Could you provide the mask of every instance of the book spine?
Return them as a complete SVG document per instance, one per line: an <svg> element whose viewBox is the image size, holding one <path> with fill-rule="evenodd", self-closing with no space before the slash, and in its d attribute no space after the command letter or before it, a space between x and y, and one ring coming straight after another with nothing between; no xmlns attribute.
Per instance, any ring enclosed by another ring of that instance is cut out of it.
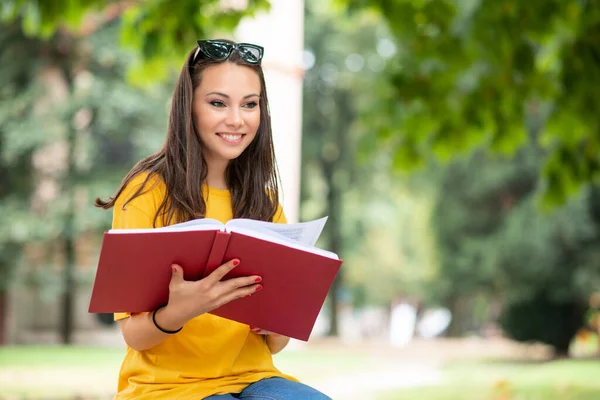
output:
<svg viewBox="0 0 600 400"><path fill-rule="evenodd" d="M224 263L223 258L227 248L231 234L227 232L217 231L214 242L207 263L207 265L204 272L204 276L206 276L213 272L217 268Z"/></svg>

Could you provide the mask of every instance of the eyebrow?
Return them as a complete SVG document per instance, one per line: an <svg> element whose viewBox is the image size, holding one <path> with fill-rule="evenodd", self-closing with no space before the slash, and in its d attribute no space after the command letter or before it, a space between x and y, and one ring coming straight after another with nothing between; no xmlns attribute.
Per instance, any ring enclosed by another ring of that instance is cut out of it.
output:
<svg viewBox="0 0 600 400"><path fill-rule="evenodd" d="M207 93L205 97L211 95L218 95L226 98L230 98L230 96L224 93L220 92L209 92L211 93ZM253 94L250 94L243 97L243 99L245 99L256 96L257 97L261 97L257 94Z"/></svg>

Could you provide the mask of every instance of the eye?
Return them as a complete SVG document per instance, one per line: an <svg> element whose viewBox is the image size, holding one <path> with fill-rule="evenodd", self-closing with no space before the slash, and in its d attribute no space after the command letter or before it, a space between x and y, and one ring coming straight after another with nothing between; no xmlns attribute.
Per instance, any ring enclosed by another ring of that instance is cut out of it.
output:
<svg viewBox="0 0 600 400"><path fill-rule="evenodd" d="M210 104L215 107L220 108L225 107L225 103L223 101L219 100L212 100L214 101L210 101Z"/></svg>
<svg viewBox="0 0 600 400"><path fill-rule="evenodd" d="M254 101L250 102L244 105L244 107L251 109L256 108L254 107L258 106L258 103Z"/></svg>

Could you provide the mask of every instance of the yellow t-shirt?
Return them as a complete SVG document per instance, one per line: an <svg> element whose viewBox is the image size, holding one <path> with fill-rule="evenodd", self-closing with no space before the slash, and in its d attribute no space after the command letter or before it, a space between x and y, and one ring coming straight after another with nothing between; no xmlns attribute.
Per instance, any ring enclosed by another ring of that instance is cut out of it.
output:
<svg viewBox="0 0 600 400"><path fill-rule="evenodd" d="M248 385L264 378L279 376L294 380L296 379L284 374L274 367L271 353L263 337L250 331L249 326L209 314L204 314L188 322L179 333L170 336L160 344L148 350L139 352L128 347L120 372L116 399L200 399L216 394L239 393ZM123 211L123 204L144 181L146 174L139 174L126 188L115 204L113 218L113 229L136 228L152 228L154 214L163 199L166 188L162 179L152 178L150 185L157 183L153 188L129 202ZM232 218L231 198L228 191L208 188L205 197L207 208L206 217L226 222ZM275 222L286 223L285 217L280 207L274 219ZM115 314L115 320L127 318L129 314ZM157 221L157 228L162 223L160 218Z"/></svg>

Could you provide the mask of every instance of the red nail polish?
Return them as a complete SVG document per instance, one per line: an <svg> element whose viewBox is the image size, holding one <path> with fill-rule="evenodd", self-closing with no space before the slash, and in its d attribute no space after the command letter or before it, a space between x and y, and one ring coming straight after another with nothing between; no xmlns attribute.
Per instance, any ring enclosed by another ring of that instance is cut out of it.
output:
<svg viewBox="0 0 600 400"><path fill-rule="evenodd" d="M262 289L262 285L258 285L256 288L256 291L260 291Z"/></svg>
<svg viewBox="0 0 600 400"><path fill-rule="evenodd" d="M239 264L239 260L234 260L233 263L234 266L237 266Z"/></svg>
<svg viewBox="0 0 600 400"><path fill-rule="evenodd" d="M260 277L256 277L255 280L256 284L257 283L262 281L262 278Z"/></svg>
<svg viewBox="0 0 600 400"><path fill-rule="evenodd" d="M172 267L172 271L175 272L177 272L177 269L174 267Z"/></svg>

